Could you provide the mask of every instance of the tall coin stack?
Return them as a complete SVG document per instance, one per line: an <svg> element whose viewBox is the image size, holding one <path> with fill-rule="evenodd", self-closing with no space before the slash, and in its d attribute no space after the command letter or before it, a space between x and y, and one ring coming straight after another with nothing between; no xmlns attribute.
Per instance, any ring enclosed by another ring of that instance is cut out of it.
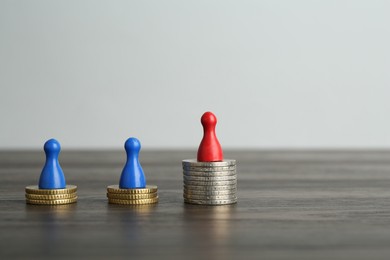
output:
<svg viewBox="0 0 390 260"><path fill-rule="evenodd" d="M108 202L112 204L131 205L138 205L158 203L157 186L152 185L148 185L144 188L140 188L124 189L119 188L119 185L111 185L107 187L107 194Z"/></svg>
<svg viewBox="0 0 390 260"><path fill-rule="evenodd" d="M184 188L183 195L185 203L209 205L224 205L237 203L237 195L236 197L237 187L236 161L226 159L222 161L214 162L200 162L194 159L182 160L183 172Z"/></svg>
<svg viewBox="0 0 390 260"><path fill-rule="evenodd" d="M27 186L25 189L26 193L25 195L27 204L44 205L57 205L68 204L77 202L77 186L73 185L68 185L63 189L41 189L37 186Z"/></svg>

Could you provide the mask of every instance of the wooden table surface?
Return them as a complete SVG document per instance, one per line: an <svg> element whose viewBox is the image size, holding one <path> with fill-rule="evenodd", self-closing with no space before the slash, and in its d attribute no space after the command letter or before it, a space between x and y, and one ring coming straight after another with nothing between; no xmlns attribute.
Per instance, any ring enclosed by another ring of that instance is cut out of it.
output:
<svg viewBox="0 0 390 260"><path fill-rule="evenodd" d="M225 157L238 160L238 204L227 206L200 206L183 204L181 160L195 157L195 151L141 151L141 162L149 184L158 185L160 201L157 205L142 207L132 207L107 204L106 185L117 184L125 159L124 151L63 151L59 156L68 184L77 184L79 197L78 204L52 207L25 205L24 186L36 185L44 162L44 154L40 151L12 152L2 151L0 155L0 259L60 258L133 259L137 257L155 259L360 259L390 259L390 152L386 151L225 151Z"/></svg>

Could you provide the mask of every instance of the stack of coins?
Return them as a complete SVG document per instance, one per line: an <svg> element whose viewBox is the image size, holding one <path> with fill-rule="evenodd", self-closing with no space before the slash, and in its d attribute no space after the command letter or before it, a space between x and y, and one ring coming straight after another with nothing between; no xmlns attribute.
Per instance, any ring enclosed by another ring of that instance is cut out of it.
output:
<svg viewBox="0 0 390 260"><path fill-rule="evenodd" d="M36 186L27 186L25 189L26 193L25 195L27 204L44 205L60 205L73 203L77 202L77 186L73 185L68 185L63 189L39 189L39 187L35 185Z"/></svg>
<svg viewBox="0 0 390 260"><path fill-rule="evenodd" d="M184 194L183 192L184 202L192 204L217 205L233 204L237 202L237 198L236 194L237 188L236 161L234 160L225 160L217 162L198 162L196 159L182 160L184 185Z"/></svg>
<svg viewBox="0 0 390 260"><path fill-rule="evenodd" d="M131 205L140 205L157 203L158 201L157 186L152 185L148 185L144 188L123 189L119 188L119 185L111 185L107 187L107 192L108 202L112 204Z"/></svg>

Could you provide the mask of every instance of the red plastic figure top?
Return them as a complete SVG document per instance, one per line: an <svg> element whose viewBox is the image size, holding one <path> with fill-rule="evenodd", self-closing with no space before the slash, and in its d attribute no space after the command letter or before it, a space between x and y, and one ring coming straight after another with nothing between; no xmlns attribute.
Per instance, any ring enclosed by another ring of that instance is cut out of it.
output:
<svg viewBox="0 0 390 260"><path fill-rule="evenodd" d="M203 126L204 131L204 135L202 140L198 149L197 160L200 162L208 162L223 161L223 152L220 144L216 136L215 129L217 123L217 119L215 115L211 112L205 112L201 118L201 122Z"/></svg>

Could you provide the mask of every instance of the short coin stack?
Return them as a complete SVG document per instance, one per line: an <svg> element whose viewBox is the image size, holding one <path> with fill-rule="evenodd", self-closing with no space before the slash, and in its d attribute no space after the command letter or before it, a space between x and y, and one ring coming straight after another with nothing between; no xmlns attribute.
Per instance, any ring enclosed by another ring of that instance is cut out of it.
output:
<svg viewBox="0 0 390 260"><path fill-rule="evenodd" d="M140 188L124 189L119 188L119 185L111 185L107 187L107 192L108 202L112 204L131 205L140 205L157 203L158 201L157 186L152 185L148 185L144 188Z"/></svg>
<svg viewBox="0 0 390 260"><path fill-rule="evenodd" d="M237 202L237 198L236 194L237 188L236 161L234 160L225 160L217 162L198 162L196 159L182 160L184 185L184 194L183 192L184 202L192 204L217 205L233 204Z"/></svg>
<svg viewBox="0 0 390 260"><path fill-rule="evenodd" d="M73 203L77 202L77 186L73 185L68 185L63 189L41 189L37 186L27 186L25 189L26 193L25 195L27 204L44 205L60 205Z"/></svg>

